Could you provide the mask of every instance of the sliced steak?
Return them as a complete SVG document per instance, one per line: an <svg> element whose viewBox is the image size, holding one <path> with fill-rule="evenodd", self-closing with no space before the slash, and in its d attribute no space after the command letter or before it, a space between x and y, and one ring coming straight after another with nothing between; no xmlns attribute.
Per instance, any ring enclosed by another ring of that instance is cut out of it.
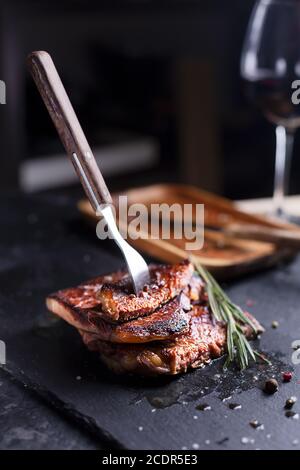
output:
<svg viewBox="0 0 300 470"><path fill-rule="evenodd" d="M53 313L59 316L75 327L83 331L92 333L96 335L98 339L119 343L143 343L160 340L171 339L187 331L189 327L190 314L188 313L191 308L189 299L186 295L182 293L167 303L150 315L119 324L106 322L99 314L99 305L97 305L97 298L90 287L87 291L81 287L58 292L47 298L47 307ZM83 305L88 305L88 308L78 307L78 298L86 299Z"/></svg>
<svg viewBox="0 0 300 470"><path fill-rule="evenodd" d="M152 281L150 286L145 286L142 296L136 296L130 293L130 285L127 273L121 272L96 278L76 287L59 291L47 297L47 305L50 311L59 316L78 329L85 343L90 350L99 352L102 359L111 369L119 373L126 372L144 375L178 374L194 368L201 367L226 352L226 325L216 321L208 306L207 296L202 280L194 273L192 264L186 261L173 266L152 266L151 271ZM253 329L248 326L243 329L249 339L255 337ZM254 318L247 314L256 327L258 333L263 332L262 328Z"/></svg>
<svg viewBox="0 0 300 470"><path fill-rule="evenodd" d="M190 369L202 367L207 364L212 360L219 357L225 353L226 349L226 328L224 324L215 321L208 307L195 305L190 313L190 326L188 332L171 341L153 343L146 346L142 345L125 345L115 344L99 340L98 336L91 333L80 331L84 342L91 351L99 352L102 360L109 368L118 373L134 373L142 375L159 375L163 374L172 375L183 373ZM245 327L245 335L249 338L254 337L254 331L249 327ZM250 314L249 316L256 326L258 332L262 332L263 328L259 324Z"/></svg>
<svg viewBox="0 0 300 470"><path fill-rule="evenodd" d="M133 294L130 280L128 275L117 282L105 282L99 291L98 296L100 302L102 306L101 316L110 321L123 321L148 315L153 312L159 307L178 295L183 289L187 288L192 278L194 271L193 265L188 260L174 265L150 266L151 284L144 287L144 290L137 295Z"/></svg>

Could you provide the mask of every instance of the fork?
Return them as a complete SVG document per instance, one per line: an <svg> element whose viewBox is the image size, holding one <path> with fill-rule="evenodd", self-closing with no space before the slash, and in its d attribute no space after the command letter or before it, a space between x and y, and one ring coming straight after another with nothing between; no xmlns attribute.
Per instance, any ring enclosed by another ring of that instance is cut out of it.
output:
<svg viewBox="0 0 300 470"><path fill-rule="evenodd" d="M27 63L34 80L68 155L71 160L87 196L97 215L102 215L106 221L110 235L119 247L125 259L136 295L141 291L144 285L150 282L149 269L144 259L134 248L130 246L120 233L117 226L112 208L113 204L112 198L76 115L54 64L50 55L44 51L31 52L27 59Z"/></svg>

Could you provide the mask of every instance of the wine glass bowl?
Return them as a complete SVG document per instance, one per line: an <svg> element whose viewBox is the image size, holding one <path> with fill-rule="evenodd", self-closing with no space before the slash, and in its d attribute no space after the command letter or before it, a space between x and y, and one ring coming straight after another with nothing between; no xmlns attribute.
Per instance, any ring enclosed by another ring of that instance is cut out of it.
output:
<svg viewBox="0 0 300 470"><path fill-rule="evenodd" d="M261 0L256 3L248 26L241 59L241 72L247 97L258 106L269 121L276 125L276 155L274 193L274 212L280 216L284 216L284 199L288 182L293 144L294 132L300 125L300 104L292 98L299 85L296 81L300 79L300 0Z"/></svg>

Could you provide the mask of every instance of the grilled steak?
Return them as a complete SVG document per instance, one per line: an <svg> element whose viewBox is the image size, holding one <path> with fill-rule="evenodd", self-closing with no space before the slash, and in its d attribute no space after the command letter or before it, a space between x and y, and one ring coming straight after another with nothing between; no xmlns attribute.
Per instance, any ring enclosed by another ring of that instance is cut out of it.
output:
<svg viewBox="0 0 300 470"><path fill-rule="evenodd" d="M183 293L177 296L148 316L117 324L115 323L106 322L99 314L99 306L95 291L91 288L91 284L87 284L85 288L81 287L65 290L52 295L47 298L47 307L53 313L59 316L78 329L95 334L97 338L102 340L120 343L136 343L153 341L166 339L170 339L188 330L189 324L189 316L187 312L191 309L189 298Z"/></svg>
<svg viewBox="0 0 300 470"><path fill-rule="evenodd" d="M132 345L128 344L124 345L111 343L99 340L96 335L82 331L80 331L84 342L91 351L99 352L102 360L111 369L117 373L134 373L144 375L173 375L186 372L187 370L202 367L210 361L223 355L226 349L226 328L224 324L215 321L208 307L195 305L190 312L190 324L188 332L171 341L159 342L145 345L139 344ZM263 332L262 328L256 320L248 314L251 319L257 328L257 332ZM245 331L247 338L251 338L254 334L253 330L248 326Z"/></svg>
<svg viewBox="0 0 300 470"><path fill-rule="evenodd" d="M186 261L173 266L151 266L151 286L146 286L140 297L130 293L130 286L127 273L121 272L96 278L74 288L64 289L47 297L47 305L50 311L59 316L78 329L85 343L90 350L98 352L103 361L113 370L119 373L126 372L145 375L178 374L194 368L201 367L223 354L226 349L226 325L215 320L208 305L207 295L202 280L194 273L192 264ZM253 330L248 325L244 330L248 339L255 335ZM257 321L250 316L258 332L264 331Z"/></svg>
<svg viewBox="0 0 300 470"><path fill-rule="evenodd" d="M133 294L131 284L127 274L124 278L117 282L105 282L99 291L98 296L100 302L102 306L102 311L101 316L110 321L124 321L142 316L146 316L153 312L159 307L178 295L181 291L187 287L191 280L194 270L192 263L185 261L174 265L156 266L150 266L151 285L144 287L144 290L137 295Z"/></svg>

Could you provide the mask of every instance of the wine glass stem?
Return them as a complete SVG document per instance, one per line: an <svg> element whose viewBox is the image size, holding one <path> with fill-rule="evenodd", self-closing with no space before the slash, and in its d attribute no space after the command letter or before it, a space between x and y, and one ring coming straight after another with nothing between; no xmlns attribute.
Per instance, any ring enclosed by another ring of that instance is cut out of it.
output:
<svg viewBox="0 0 300 470"><path fill-rule="evenodd" d="M274 192L273 199L274 209L275 215L280 216L284 216L284 200L288 186L290 173L291 160L293 148L294 136L293 131L287 130L284 126L278 125L276 128L276 154L275 171Z"/></svg>

